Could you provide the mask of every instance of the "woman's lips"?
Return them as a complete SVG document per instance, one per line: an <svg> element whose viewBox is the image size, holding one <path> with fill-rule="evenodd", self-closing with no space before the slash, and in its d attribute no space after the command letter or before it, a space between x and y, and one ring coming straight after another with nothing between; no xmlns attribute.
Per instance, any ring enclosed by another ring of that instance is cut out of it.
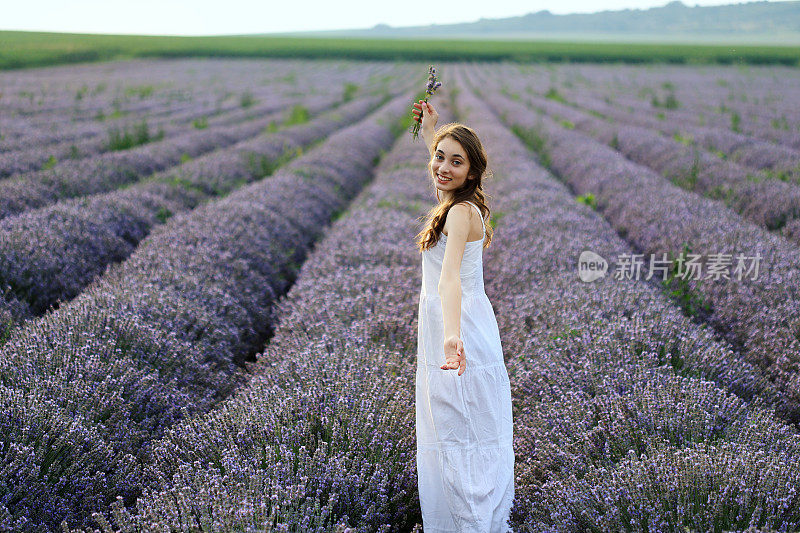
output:
<svg viewBox="0 0 800 533"><path fill-rule="evenodd" d="M445 180L443 180L441 175L437 174L437 179L439 182L440 183L446 183L452 180L452 178L449 178Z"/></svg>

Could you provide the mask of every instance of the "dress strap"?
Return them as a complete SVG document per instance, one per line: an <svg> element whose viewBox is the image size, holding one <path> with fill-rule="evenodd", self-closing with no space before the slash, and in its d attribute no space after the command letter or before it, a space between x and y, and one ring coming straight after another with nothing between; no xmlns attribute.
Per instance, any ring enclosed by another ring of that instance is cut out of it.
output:
<svg viewBox="0 0 800 533"><path fill-rule="evenodd" d="M485 226L485 222L482 214L481 213L479 208L473 203L469 201L465 201L465 202L470 204L476 209L482 222L484 237L486 233Z"/></svg>

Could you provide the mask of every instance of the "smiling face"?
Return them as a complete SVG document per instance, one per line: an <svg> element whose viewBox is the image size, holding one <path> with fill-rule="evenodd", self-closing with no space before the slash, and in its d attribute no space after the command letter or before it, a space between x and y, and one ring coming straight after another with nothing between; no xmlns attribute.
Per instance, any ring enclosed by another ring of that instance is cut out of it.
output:
<svg viewBox="0 0 800 533"><path fill-rule="evenodd" d="M466 152L460 143L451 137L445 137L438 144L431 160L430 165L434 179L435 184L437 189L442 192L445 198L463 185L468 178L470 164L467 158Z"/></svg>

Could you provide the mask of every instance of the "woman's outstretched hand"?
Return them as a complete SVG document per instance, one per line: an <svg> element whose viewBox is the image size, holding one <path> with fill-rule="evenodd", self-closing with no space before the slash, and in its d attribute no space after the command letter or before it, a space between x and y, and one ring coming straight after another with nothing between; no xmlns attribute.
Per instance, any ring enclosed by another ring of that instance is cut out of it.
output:
<svg viewBox="0 0 800 533"><path fill-rule="evenodd" d="M459 369L458 376L460 376L464 373L466 366L466 359L462 340L457 336L451 336L446 339L444 343L444 351L446 359L446 363L440 367L444 370Z"/></svg>
<svg viewBox="0 0 800 533"><path fill-rule="evenodd" d="M415 115L414 120L421 123L420 129L425 132L429 131L433 131L438 120L438 115L431 103L420 100L418 103L414 103L412 113Z"/></svg>

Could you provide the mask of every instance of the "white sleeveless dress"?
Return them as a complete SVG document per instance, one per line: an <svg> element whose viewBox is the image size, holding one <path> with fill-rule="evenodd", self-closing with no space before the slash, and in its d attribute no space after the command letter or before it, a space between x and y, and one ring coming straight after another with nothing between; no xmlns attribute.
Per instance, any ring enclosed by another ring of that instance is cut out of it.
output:
<svg viewBox="0 0 800 533"><path fill-rule="evenodd" d="M418 489L425 533L479 532L504 533L510 530L507 521L514 496L514 464L511 392L494 311L484 289L482 253L486 232L482 217L484 239L467 242L460 270L462 296L460 325L466 363L465 373L458 377L458 370L444 370L440 368L444 362L443 311L437 288L439 282L447 237L443 233L436 245L422 253L422 288L420 292L416 381L416 424Z"/></svg>

